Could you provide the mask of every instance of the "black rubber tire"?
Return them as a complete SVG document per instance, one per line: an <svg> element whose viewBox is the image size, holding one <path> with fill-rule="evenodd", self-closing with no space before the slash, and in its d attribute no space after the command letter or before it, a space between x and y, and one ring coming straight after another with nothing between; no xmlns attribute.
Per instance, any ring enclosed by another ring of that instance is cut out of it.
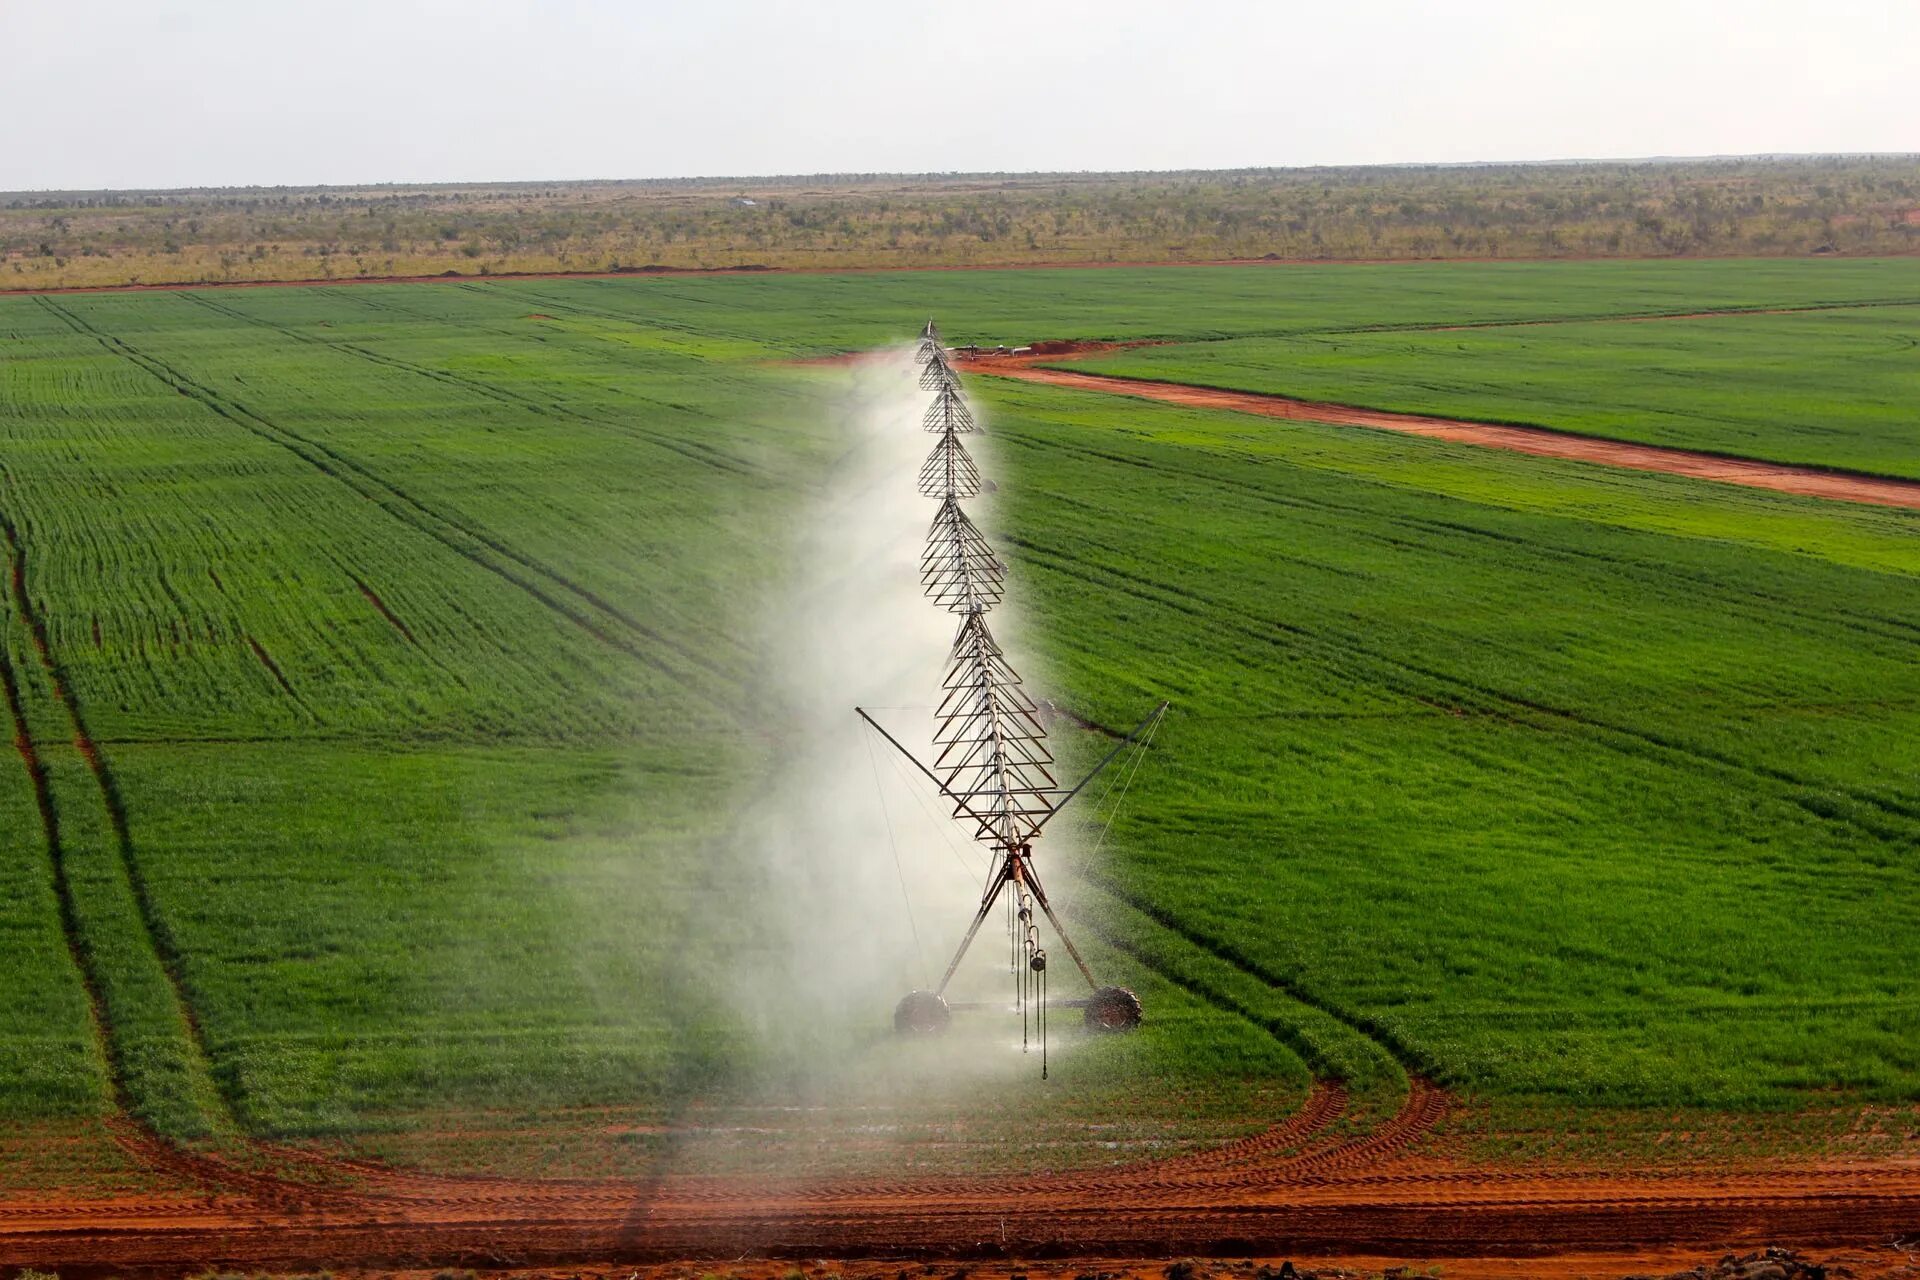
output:
<svg viewBox="0 0 1920 1280"><path fill-rule="evenodd" d="M1086 1029L1096 1033L1107 1034L1130 1031L1138 1027L1142 1019L1142 1006L1137 996L1129 989L1110 985L1096 991L1083 1011Z"/></svg>
<svg viewBox="0 0 1920 1280"><path fill-rule="evenodd" d="M914 990L900 1000L895 1009L894 1022L896 1031L903 1034L930 1035L944 1032L951 1021L951 1010L942 996L931 991Z"/></svg>

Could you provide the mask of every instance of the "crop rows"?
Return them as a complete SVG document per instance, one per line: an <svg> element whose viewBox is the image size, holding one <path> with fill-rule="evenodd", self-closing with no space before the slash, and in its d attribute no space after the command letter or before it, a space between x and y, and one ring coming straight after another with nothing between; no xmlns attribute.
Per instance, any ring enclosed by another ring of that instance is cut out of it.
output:
<svg viewBox="0 0 1920 1280"><path fill-rule="evenodd" d="M1121 353L1085 366L1096 371L1483 421L1543 426L1587 435L1773 461L1904 477L1920 477L1920 453L1914 449L1913 405L1920 396L1920 373L1911 357L1920 341L1920 305L1854 305L1822 310L1635 321L1540 323L1464 329L1331 332L1165 346Z"/></svg>
<svg viewBox="0 0 1920 1280"><path fill-rule="evenodd" d="M590 1106L675 1107L811 1079L741 1024L731 974L780 962L757 926L773 889L734 825L771 755L768 598L817 482L842 449L829 420L832 375L777 362L910 334L932 308L962 338L1251 336L1167 353L1452 343L1468 334L1301 336L1317 330L1897 299L1915 275L1905 264L1657 264L558 282L0 300L0 506L16 566L5 610L14 763L0 773L0 928L9 941L0 1112L42 1118L127 1109L169 1135L381 1132L396 1151L448 1113ZM1411 1070L1485 1100L1786 1108L1808 1097L1911 1099L1920 1085L1913 929L1920 784L1913 760L1920 570L1911 517L1369 434L999 384L981 388L1000 452L996 529L1055 696L1080 717L1116 725L1160 695L1177 705L1100 860L1065 887L1099 960L1139 986L1151 1013L1141 1037L1066 1054L1048 1096L1079 1116L1158 1089L1166 1114L1299 1095L1308 1068L1349 1081L1358 1117L1392 1108ZM1845 347L1874 311L1740 319L1755 342L1787 322ZM1708 414L1742 375L1728 364L1702 389L1669 388L1676 413ZM1568 403L1618 389L1617 369L1562 363ZM1811 389L1830 376L1786 345L1770 356ZM855 1032L829 1026L807 1050L846 1058Z"/></svg>

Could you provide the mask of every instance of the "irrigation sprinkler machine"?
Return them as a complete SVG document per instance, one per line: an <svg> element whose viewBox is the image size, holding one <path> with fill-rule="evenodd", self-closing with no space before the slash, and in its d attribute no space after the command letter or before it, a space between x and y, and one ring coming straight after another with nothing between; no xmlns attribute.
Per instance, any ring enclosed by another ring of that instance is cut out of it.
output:
<svg viewBox="0 0 1920 1280"><path fill-rule="evenodd" d="M1081 1009L1086 1028L1099 1033L1130 1031L1142 1021L1142 1004L1131 989L1101 983L1064 928L1035 869L1033 844L1053 818L1131 747L1136 768L1169 706L1164 700L1071 789L1057 785L1042 713L988 627L987 616L1002 598L1007 570L961 504L983 492L983 477L961 438L980 430L935 325L928 321L915 353L920 388L933 393L921 424L936 440L918 475L919 493L938 503L921 558L921 583L931 602L959 618L934 716L933 759L923 763L864 708L854 708L866 725L915 766L951 806L951 817L991 851L991 867L978 907L937 987L911 991L895 1006L894 1027L903 1034L929 1036L946 1030L955 1012L992 1006L947 1001L947 988L986 920L1005 902L1016 1011L1021 1014L1025 1049L1029 1014L1035 1022L1045 1076L1048 957L1034 912L1037 906L1091 991L1086 997L1056 1001L1052 1007Z"/></svg>

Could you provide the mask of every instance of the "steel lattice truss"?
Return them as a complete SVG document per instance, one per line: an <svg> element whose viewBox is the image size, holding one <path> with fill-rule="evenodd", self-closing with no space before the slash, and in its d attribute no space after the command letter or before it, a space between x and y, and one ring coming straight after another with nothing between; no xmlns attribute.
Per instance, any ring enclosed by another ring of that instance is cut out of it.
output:
<svg viewBox="0 0 1920 1280"><path fill-rule="evenodd" d="M983 614L999 602L1002 596L1006 571L986 540L954 498L945 499L930 529L921 561L921 581L926 593L936 605L956 614Z"/></svg>
<svg viewBox="0 0 1920 1280"><path fill-rule="evenodd" d="M922 386L936 391L922 424L939 437L920 472L919 492L942 503L929 529L921 564L923 588L934 604L962 616L943 679L945 694L935 713L935 771L958 816L972 822L975 838L996 848L1017 848L1032 838L1052 810L1058 788L1038 711L989 629L985 617L1004 595L1005 567L959 503L981 492L981 474L959 437L979 430L930 321L918 351Z"/></svg>
<svg viewBox="0 0 1920 1280"><path fill-rule="evenodd" d="M922 366L936 359L945 365L945 351L940 339L938 331L932 320L929 320L920 337L916 348L915 361Z"/></svg>
<svg viewBox="0 0 1920 1280"><path fill-rule="evenodd" d="M950 501L977 496L982 490L981 476L975 463L954 434L943 434L923 464L919 476L919 490L923 496Z"/></svg>
<svg viewBox="0 0 1920 1280"><path fill-rule="evenodd" d="M943 699L936 710L934 767L956 806L956 816L964 816L973 824L975 838L998 848L1017 847L1030 840L1053 809L1057 787L1052 771L1053 764L1035 706L986 625L984 610L974 609L964 616L949 657Z"/></svg>
<svg viewBox="0 0 1920 1280"><path fill-rule="evenodd" d="M924 430L945 435L969 434L978 430L955 378L942 356L930 368L938 367L945 372L945 378L936 380L937 394L923 416Z"/></svg>
<svg viewBox="0 0 1920 1280"><path fill-rule="evenodd" d="M1086 1025L1096 1030L1126 1030L1140 1023L1140 1001L1125 987L1101 987L1053 910L1032 862L1031 843L1048 821L1130 745L1157 724L1169 705L1164 702L1072 789L1059 789L1038 708L992 634L986 618L1003 596L1007 569L960 503L988 488L960 438L979 429L931 320L916 347L920 386L935 393L922 422L938 439L919 472L919 493L939 502L921 560L921 582L929 599L961 619L944 668L943 696L935 711L934 761L923 764L863 709L855 710L938 787L976 839L994 849L995 862L972 922L936 988L910 992L895 1009L895 1026L903 1031L934 1032L946 1026L952 1012L943 995L987 916L1003 895L1009 898L1010 940L1025 1047L1028 1009L1036 1015L1045 1078L1048 959L1038 931L1036 908L1051 924L1093 994L1070 1004L1084 1010Z"/></svg>

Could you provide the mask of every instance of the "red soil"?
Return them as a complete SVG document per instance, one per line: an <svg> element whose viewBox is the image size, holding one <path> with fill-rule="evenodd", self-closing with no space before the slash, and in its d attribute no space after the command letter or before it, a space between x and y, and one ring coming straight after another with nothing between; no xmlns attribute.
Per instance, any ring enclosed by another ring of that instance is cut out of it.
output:
<svg viewBox="0 0 1920 1280"><path fill-rule="evenodd" d="M1617 1274L1699 1251L1780 1241L1808 1249L1881 1244L1920 1225L1920 1161L1881 1160L1774 1163L1712 1173L1659 1168L1625 1172L1545 1166L1477 1166L1420 1152L1421 1140L1447 1109L1445 1094L1417 1080L1403 1108L1386 1123L1357 1138L1333 1134L1347 1100L1338 1085L1319 1085L1300 1112L1268 1133L1203 1154L1115 1169L1036 1176L824 1180L669 1176L649 1181L535 1180L442 1177L265 1146L256 1155L277 1173L174 1152L130 1132L122 1140L136 1157L192 1186L192 1190L97 1199L36 1196L0 1203L0 1253L10 1264L60 1269L65 1276L192 1269L604 1263L756 1257L982 1257L1353 1256L1483 1259L1481 1267L1448 1267L1449 1276Z"/></svg>
<svg viewBox="0 0 1920 1280"><path fill-rule="evenodd" d="M1284 396L1041 367L1040 363L1113 348L1117 343L1076 344L1070 351L981 357L961 363L969 371L1075 389L1127 396L1195 408L1221 409L1273 418L1391 431L1534 455L1594 463L1620 468L1677 475L1832 500L1920 510L1920 481L1869 477L1660 446L1628 443L1570 434L1543 428L1492 424L1297 399Z"/></svg>
<svg viewBox="0 0 1920 1280"><path fill-rule="evenodd" d="M683 1264L567 1266L565 1280L691 1280L696 1273L705 1280L892 1280L946 1280L959 1275L975 1280L1166 1280L1173 1265L1189 1269L1194 1280L1260 1280L1282 1273L1283 1258L1179 1262L1095 1256L1062 1260L969 1262L956 1268L954 1259L925 1261L907 1268L898 1260L808 1260L798 1267L791 1261L730 1260L715 1267ZM1446 1280L1593 1280L1597 1277L1668 1276L1703 1267L1690 1280L1728 1271L1721 1252L1663 1249L1517 1258L1448 1258L1443 1262L1416 1261L1410 1268L1406 1257L1345 1255L1298 1261L1300 1280L1357 1280L1364 1276L1444 1276ZM1820 1253L1828 1275L1858 1280L1912 1280L1920 1276L1920 1262L1910 1263L1903 1250L1891 1246ZM552 1268L489 1270L490 1280L557 1280ZM381 1270L377 1280L444 1280L434 1271ZM354 1280L372 1280L376 1273L364 1272Z"/></svg>

